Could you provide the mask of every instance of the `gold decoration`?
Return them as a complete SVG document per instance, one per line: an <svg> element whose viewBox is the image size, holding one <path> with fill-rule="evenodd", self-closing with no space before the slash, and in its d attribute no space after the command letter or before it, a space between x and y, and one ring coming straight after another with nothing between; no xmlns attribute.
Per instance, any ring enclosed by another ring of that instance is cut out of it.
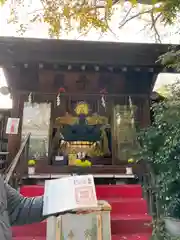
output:
<svg viewBox="0 0 180 240"><path fill-rule="evenodd" d="M66 114L65 116L56 118L55 124L58 125L73 125L77 123L78 122L78 118L77 117L73 117L71 114L67 113Z"/></svg>
<svg viewBox="0 0 180 240"><path fill-rule="evenodd" d="M79 118L77 117L75 117L67 113L66 114L65 116L56 118L55 124L58 125L73 125L78 123ZM108 118L106 117L100 116L96 114L92 115L94 116L90 116L86 118L88 126L89 125L105 125L103 124L107 125L108 123Z"/></svg>
<svg viewBox="0 0 180 240"><path fill-rule="evenodd" d="M73 151L71 152L73 153L69 153L68 156L68 161L69 165L76 165L77 154L76 154L75 150Z"/></svg>
<svg viewBox="0 0 180 240"><path fill-rule="evenodd" d="M102 214L101 213L97 215L97 240L101 240L103 239L102 235L103 237L102 226L103 228L102 223Z"/></svg>
<svg viewBox="0 0 180 240"><path fill-rule="evenodd" d="M62 222L62 216L60 216L59 215L58 220L56 223L56 229L58 229L58 231L56 231L56 239L59 239L57 240L62 239L63 240L64 238L63 237Z"/></svg>
<svg viewBox="0 0 180 240"><path fill-rule="evenodd" d="M80 102L76 105L75 110L75 111L78 116L81 115L86 115L86 117L89 113L89 107L87 103L83 102Z"/></svg>
<svg viewBox="0 0 180 240"><path fill-rule="evenodd" d="M88 125L95 125L100 124L98 125L108 124L108 118L103 116L99 116L99 115L95 113L91 116L86 118L86 119L88 123Z"/></svg>
<svg viewBox="0 0 180 240"><path fill-rule="evenodd" d="M104 155L104 154L101 149L101 147L99 143L95 143L91 149L90 153L89 151L89 156L92 157L99 157Z"/></svg>

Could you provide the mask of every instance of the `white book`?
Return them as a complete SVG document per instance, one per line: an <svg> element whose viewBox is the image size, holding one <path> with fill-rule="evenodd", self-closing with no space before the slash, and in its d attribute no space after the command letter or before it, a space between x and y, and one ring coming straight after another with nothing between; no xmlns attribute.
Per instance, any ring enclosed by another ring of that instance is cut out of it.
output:
<svg viewBox="0 0 180 240"><path fill-rule="evenodd" d="M43 215L46 216L55 214L68 211L74 211L84 209L96 208L98 206L95 187L93 175L83 175L81 176L76 176L66 177L58 179L49 180L45 181L44 205L43 208Z"/></svg>

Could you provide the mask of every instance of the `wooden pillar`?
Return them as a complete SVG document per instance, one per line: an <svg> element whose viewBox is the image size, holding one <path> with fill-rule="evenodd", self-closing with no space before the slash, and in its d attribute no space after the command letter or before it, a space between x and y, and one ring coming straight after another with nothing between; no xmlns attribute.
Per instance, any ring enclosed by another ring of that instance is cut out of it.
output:
<svg viewBox="0 0 180 240"><path fill-rule="evenodd" d="M13 102L13 104L11 113L11 117L14 118L20 118L18 133L19 134L12 134L8 135L8 147L9 157L8 159L9 163L11 162L16 155L20 147L21 143L21 139L22 123L23 112L24 102L23 97L18 95L13 94L12 98Z"/></svg>
<svg viewBox="0 0 180 240"><path fill-rule="evenodd" d="M151 123L150 116L150 99L149 97L145 97L147 98L143 99L142 105L142 109L141 122L141 127L144 128L148 127Z"/></svg>

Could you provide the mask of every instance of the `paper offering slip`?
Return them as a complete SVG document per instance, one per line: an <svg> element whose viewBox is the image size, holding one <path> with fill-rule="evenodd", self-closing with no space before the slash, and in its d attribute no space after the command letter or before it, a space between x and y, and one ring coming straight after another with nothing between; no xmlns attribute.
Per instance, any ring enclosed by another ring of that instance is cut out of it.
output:
<svg viewBox="0 0 180 240"><path fill-rule="evenodd" d="M45 183L44 204L43 209L43 215L46 215L45 216L54 214L68 211L73 210L85 209L94 208L98 206L95 187L94 180L92 175L83 175L81 176L76 176L66 177L59 179L51 180L47 180Z"/></svg>

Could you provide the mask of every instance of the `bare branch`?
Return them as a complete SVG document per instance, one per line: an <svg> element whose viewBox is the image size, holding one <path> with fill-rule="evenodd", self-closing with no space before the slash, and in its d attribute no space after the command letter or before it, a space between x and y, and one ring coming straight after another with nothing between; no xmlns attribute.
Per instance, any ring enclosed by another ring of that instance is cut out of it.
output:
<svg viewBox="0 0 180 240"><path fill-rule="evenodd" d="M133 8L132 6L127 12L125 16L121 22L125 22L127 19L127 18L131 12Z"/></svg>
<svg viewBox="0 0 180 240"><path fill-rule="evenodd" d="M152 22L151 29L153 29L155 33L155 37L157 42L162 43L161 40L161 38L156 26L156 24L159 18L161 17L162 13L159 13L155 18L153 8L150 14Z"/></svg>
<svg viewBox="0 0 180 240"><path fill-rule="evenodd" d="M121 28L125 26L125 24L126 24L130 21L140 16L151 12L152 11L152 7L151 9L144 11L138 13L132 16L127 19L127 16L125 16L125 17L121 22L119 26L119 28Z"/></svg>
<svg viewBox="0 0 180 240"><path fill-rule="evenodd" d="M82 37L87 35L91 30L93 28L92 24L87 30L80 34L77 38L77 40Z"/></svg>
<svg viewBox="0 0 180 240"><path fill-rule="evenodd" d="M108 31L117 39L115 40L119 40L119 38L113 31L109 25L108 21L106 19L106 23Z"/></svg>

